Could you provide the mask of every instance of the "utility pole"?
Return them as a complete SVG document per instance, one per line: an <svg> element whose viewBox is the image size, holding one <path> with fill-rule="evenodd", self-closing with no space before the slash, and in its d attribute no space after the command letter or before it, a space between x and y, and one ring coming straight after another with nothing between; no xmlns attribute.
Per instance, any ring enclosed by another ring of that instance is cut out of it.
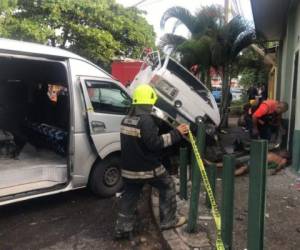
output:
<svg viewBox="0 0 300 250"><path fill-rule="evenodd" d="M229 17L229 0L225 0L224 4L225 14L225 23L228 23Z"/></svg>

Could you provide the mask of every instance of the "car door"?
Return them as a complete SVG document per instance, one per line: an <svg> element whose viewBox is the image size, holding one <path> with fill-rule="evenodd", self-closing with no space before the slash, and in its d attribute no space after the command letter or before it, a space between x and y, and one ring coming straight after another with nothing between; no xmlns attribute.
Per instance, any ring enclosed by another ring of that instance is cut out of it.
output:
<svg viewBox="0 0 300 250"><path fill-rule="evenodd" d="M94 144L101 158L104 158L107 154L120 149L120 127L121 121L128 111L131 104L131 99L124 89L117 83L112 80L108 79L96 78L80 77L80 81L84 98L87 116L87 120L91 137Z"/></svg>

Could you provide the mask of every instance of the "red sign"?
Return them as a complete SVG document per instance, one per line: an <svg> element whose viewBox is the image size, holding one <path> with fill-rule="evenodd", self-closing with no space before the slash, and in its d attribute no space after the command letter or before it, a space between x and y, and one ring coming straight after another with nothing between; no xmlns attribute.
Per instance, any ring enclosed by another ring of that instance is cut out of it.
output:
<svg viewBox="0 0 300 250"><path fill-rule="evenodd" d="M139 71L143 62L144 61L136 60L127 60L129 61L123 60L116 60L118 61L114 61L111 66L112 70L111 74L117 79L125 86L129 85L132 82Z"/></svg>

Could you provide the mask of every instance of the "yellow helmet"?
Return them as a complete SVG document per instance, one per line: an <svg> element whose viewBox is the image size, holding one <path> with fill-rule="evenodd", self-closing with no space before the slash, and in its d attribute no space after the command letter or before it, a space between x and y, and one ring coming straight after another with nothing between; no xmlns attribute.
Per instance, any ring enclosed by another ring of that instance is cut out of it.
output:
<svg viewBox="0 0 300 250"><path fill-rule="evenodd" d="M157 95L154 90L150 85L146 84L141 84L134 90L133 97L133 104L140 104L153 105L156 103L157 99Z"/></svg>

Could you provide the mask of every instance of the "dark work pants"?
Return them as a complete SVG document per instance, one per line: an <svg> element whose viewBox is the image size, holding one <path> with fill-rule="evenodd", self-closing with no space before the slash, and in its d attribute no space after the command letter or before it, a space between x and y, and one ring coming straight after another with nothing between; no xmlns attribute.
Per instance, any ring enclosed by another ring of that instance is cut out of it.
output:
<svg viewBox="0 0 300 250"><path fill-rule="evenodd" d="M124 178L125 185L124 192L121 197L119 211L115 229L117 232L124 233L133 231L135 220L135 214L137 206L137 203L141 195L143 186L147 183L154 187L158 189L159 193L160 211L160 221L161 225L166 226L172 225L176 224L176 194L175 185L171 177L166 173L162 175L151 179L143 180L139 179L137 180L129 180Z"/></svg>
<svg viewBox="0 0 300 250"><path fill-rule="evenodd" d="M260 134L260 138L263 139L270 141L271 140L272 134L277 134L278 132L278 127L276 126L274 126L266 124L264 125L259 125L258 128Z"/></svg>
<svg viewBox="0 0 300 250"><path fill-rule="evenodd" d="M251 132L253 127L252 116L248 114L246 114L245 117L245 121L246 129L250 131Z"/></svg>

